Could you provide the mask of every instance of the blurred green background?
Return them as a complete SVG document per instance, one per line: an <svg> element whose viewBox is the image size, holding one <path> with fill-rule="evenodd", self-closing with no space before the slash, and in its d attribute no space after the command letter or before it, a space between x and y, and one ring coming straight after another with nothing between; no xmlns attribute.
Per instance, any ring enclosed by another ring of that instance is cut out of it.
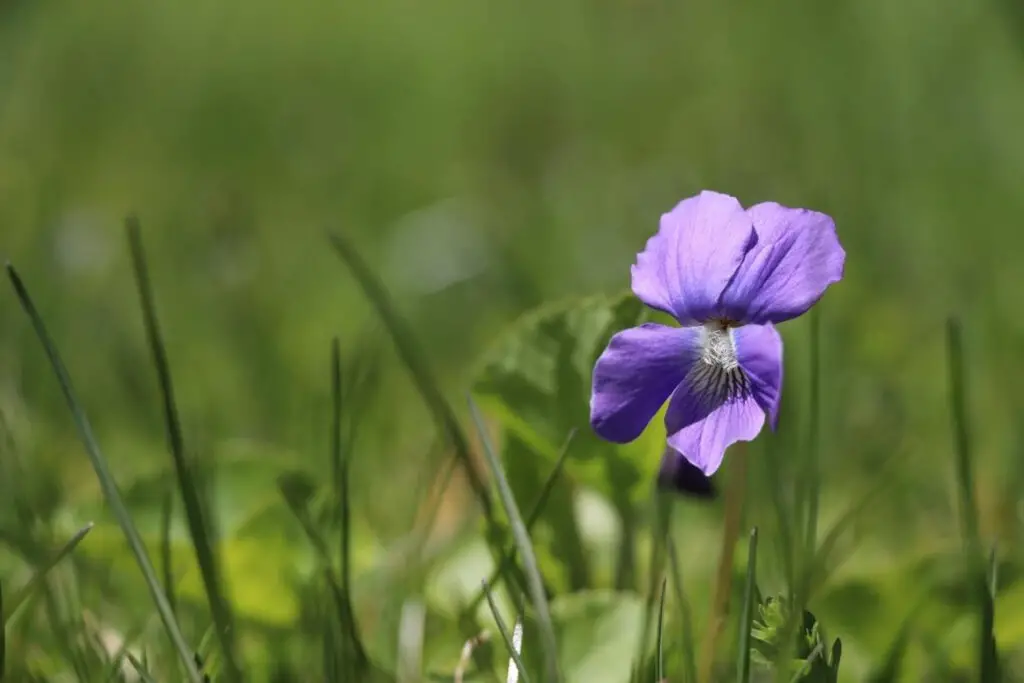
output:
<svg viewBox="0 0 1024 683"><path fill-rule="evenodd" d="M413 327L456 407L462 407L480 356L519 315L545 302L628 287L629 266L664 211L704 187L725 191L750 204L769 199L832 214L848 254L846 278L823 299L823 518L836 519L860 492L882 482L886 489L857 520L855 537L817 608L833 634L844 636L846 672L860 676L879 660L911 604L921 565L958 549L942 321L953 312L965 323L982 531L1014 561L1021 528L1022 456L1024 237L1024 20L1013 3L905 0L667 2L663 0L277 2L254 0L51 3L0 1L0 254L18 265L58 341L103 445L145 529L154 530L169 460L122 225L129 210L140 214L190 451L218 468L218 508L232 593L247 619L285 631L295 615L292 574L309 570L273 482L285 468L326 473L329 414L328 343L336 333L347 350L378 346L384 371L362 418L353 475L357 575L357 601L372 644L395 626L382 597L404 589L377 571L415 529L448 454L433 447L434 429L370 308L327 243L327 229L347 233L373 265ZM102 523L79 551L134 583L136 577L101 499L43 355L12 293L0 294L0 409L40 525L60 539L93 517ZM718 551L719 506L687 504L676 527L699 618ZM457 482L436 525L452 573L471 589L485 572L474 564L471 498ZM805 399L806 323L785 325L788 401ZM1024 599L1010 575L999 623L1001 646L1024 645ZM748 520L758 524L770 486L754 464ZM959 632L949 616L928 623L940 651ZM453 658L465 638L450 639Z"/></svg>

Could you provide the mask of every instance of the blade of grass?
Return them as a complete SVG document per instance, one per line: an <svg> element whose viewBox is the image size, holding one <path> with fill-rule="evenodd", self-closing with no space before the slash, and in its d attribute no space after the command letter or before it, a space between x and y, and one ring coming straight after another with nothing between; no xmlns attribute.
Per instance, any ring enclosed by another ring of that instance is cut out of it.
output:
<svg viewBox="0 0 1024 683"><path fill-rule="evenodd" d="M186 642L175 619L144 545L118 489L117 485L95 438L90 424L72 387L70 378L55 346L20 277L12 265L8 263L6 269L20 303L29 318L53 369L87 454L109 505L123 532L142 573L152 598L166 630L171 637L191 683L203 683L191 657L191 651Z"/></svg>
<svg viewBox="0 0 1024 683"><path fill-rule="evenodd" d="M331 446L331 455L340 528L340 584L337 589L340 593L339 620L345 642L352 647L352 657L346 657L352 668L348 673L350 677L356 675L356 671L365 667L367 656L359 636L351 601L351 581L350 558L351 537L350 532L351 517L349 489L349 454L344 452L342 435L343 415L342 364L339 338L333 338L331 349L332 423Z"/></svg>
<svg viewBox="0 0 1024 683"><path fill-rule="evenodd" d="M117 650L113 653L103 676L98 679L106 683L112 683L124 670L124 666L131 647L149 628L151 624L151 618L140 626L136 626L133 631L125 636Z"/></svg>
<svg viewBox="0 0 1024 683"><path fill-rule="evenodd" d="M162 402L167 440L184 508L190 536L219 642L222 649L227 678L235 683L241 683L242 675L235 654L235 634L234 619L224 592L216 555L208 531L211 527L205 518L199 493L199 489L186 454L165 345L162 338L138 220L136 216L129 216L125 222L132 263L143 316L144 326L159 384ZM173 612L173 601L169 598L168 602Z"/></svg>
<svg viewBox="0 0 1024 683"><path fill-rule="evenodd" d="M901 668L912 633L912 618L906 618L889 648L881 666L867 677L868 683L894 683L900 679Z"/></svg>
<svg viewBox="0 0 1024 683"><path fill-rule="evenodd" d="M793 513L787 499L781 474L786 466L784 459L780 457L780 448L777 439L769 439L765 444L763 470L775 517L775 534L779 555L782 562L786 589L791 596L797 589L797 575L795 564L794 540L792 536L792 529L796 527Z"/></svg>
<svg viewBox="0 0 1024 683"><path fill-rule="evenodd" d="M989 581L982 553L975 498L970 429L967 408L967 389L965 375L962 333L959 321L951 318L947 324L947 339L950 403L962 532L964 536L964 549L971 591L975 597L980 614L979 649L978 656L979 676L981 681L995 681L999 679L999 667L994 632L994 602L988 586Z"/></svg>
<svg viewBox="0 0 1024 683"><path fill-rule="evenodd" d="M127 652L126 657L139 676L141 681L144 683L156 683L155 679L152 676L147 670L145 666L133 655Z"/></svg>
<svg viewBox="0 0 1024 683"><path fill-rule="evenodd" d="M711 683L718 643L727 617L733 578L735 546L739 538L743 507L747 482L747 468L748 444L743 441L734 446L734 451L730 458L731 476L725 494L725 518L722 533L722 540L708 628L702 645L699 683Z"/></svg>
<svg viewBox="0 0 1024 683"><path fill-rule="evenodd" d="M447 435L467 475L470 484L478 500L489 527L496 538L500 538L500 529L494 516L493 504L483 475L472 458L467 437L460 426L453 409L444 397L429 365L415 341L412 330L393 305L384 285L350 242L339 233L329 233L329 239L334 249L353 275L386 327L403 363L410 374L419 392L441 428Z"/></svg>
<svg viewBox="0 0 1024 683"><path fill-rule="evenodd" d="M673 494L662 492L656 487L651 501L653 510L653 517L650 561L648 567L648 589L640 635L633 658L633 680L638 682L646 669L645 662L647 649L650 639L650 631L654 610L658 600L657 588L660 583L657 578L664 573L665 557L664 546L670 519Z"/></svg>
<svg viewBox="0 0 1024 683"><path fill-rule="evenodd" d="M572 443L577 432L574 428L569 434L563 444L554 466L544 482L538 495L526 518L526 530L530 532L542 513L558 478L563 470ZM488 581L488 585L495 585L507 572L516 558L517 546L514 542L506 548ZM474 613L485 597L484 590L480 590L463 612Z"/></svg>
<svg viewBox="0 0 1024 683"><path fill-rule="evenodd" d="M6 658L6 631L5 624L0 624L0 680L4 679L6 670L5 666ZM0 615L4 614L4 605L2 584L0 584Z"/></svg>
<svg viewBox="0 0 1024 683"><path fill-rule="evenodd" d="M14 594L6 610L0 610L5 627L8 622L26 601L38 590L43 587L47 576L50 571L74 550L77 546L94 527L93 523L89 522L69 539L32 577L27 584Z"/></svg>
<svg viewBox="0 0 1024 683"><path fill-rule="evenodd" d="M999 568L998 561L998 548L996 543L993 543L989 553L988 564L988 588L990 594L994 600L998 592L998 572Z"/></svg>
<svg viewBox="0 0 1024 683"><path fill-rule="evenodd" d="M523 621L521 617L518 617L513 627L512 642L513 650L517 655L521 655L523 636ZM506 683L518 683L519 679L519 667L514 658L510 656L509 664L507 668L506 677Z"/></svg>
<svg viewBox="0 0 1024 683"><path fill-rule="evenodd" d="M664 634L663 630L664 618L665 601L667 589L667 577L663 577L661 586L657 627L656 638L657 657L656 662L656 681L659 683L665 680L664 665L664 650L663 646Z"/></svg>
<svg viewBox="0 0 1024 683"><path fill-rule="evenodd" d="M682 633L682 643L684 663L685 683L696 683L697 677L696 649L693 622L692 608L683 586L681 571L681 567L675 545L670 533L666 535L666 546L674 595L680 609Z"/></svg>
<svg viewBox="0 0 1024 683"><path fill-rule="evenodd" d="M554 629L542 580L529 535L498 457L491 444L481 417L471 396L468 401L471 415L476 425L484 454L496 483L500 499L504 507L524 566L530 598L535 610L544 652L546 680L555 683L560 679L557 658L557 649Z"/></svg>
<svg viewBox="0 0 1024 683"><path fill-rule="evenodd" d="M295 493L295 487L290 482L286 474L279 478L279 488L290 510L295 517L314 550L329 590L340 625L345 626L344 620L347 613L346 604L346 597L332 566L329 549L322 535L316 528L308 513L305 500ZM358 639L352 632L346 633L343 627L341 635L345 642L345 663L349 670L344 680L358 680L358 673L365 673L368 660L365 653L358 644ZM350 653L347 649L349 645L353 646Z"/></svg>
<svg viewBox="0 0 1024 683"><path fill-rule="evenodd" d="M816 307L811 310L810 317L809 381L809 412L807 454L804 470L807 478L805 493L807 509L805 518L806 526L804 534L804 560L812 559L816 546L818 525L820 482L820 412L821 392L820 369L820 308Z"/></svg>
<svg viewBox="0 0 1024 683"><path fill-rule="evenodd" d="M486 581L482 583L482 588L500 634L519 673L519 677L522 683L530 683L529 674L521 658L519 650L520 646L516 645L499 611L495 602L489 586Z"/></svg>
<svg viewBox="0 0 1024 683"><path fill-rule="evenodd" d="M172 613L177 614L173 570L173 562L171 542L171 525L173 517L173 493L169 488L165 493L161 508L160 560L163 574L164 588Z"/></svg>
<svg viewBox="0 0 1024 683"><path fill-rule="evenodd" d="M747 573L744 594L744 600L740 615L737 660L737 683L748 683L750 679L750 662L753 612L756 581L756 569L758 534L758 528L754 527L749 536Z"/></svg>

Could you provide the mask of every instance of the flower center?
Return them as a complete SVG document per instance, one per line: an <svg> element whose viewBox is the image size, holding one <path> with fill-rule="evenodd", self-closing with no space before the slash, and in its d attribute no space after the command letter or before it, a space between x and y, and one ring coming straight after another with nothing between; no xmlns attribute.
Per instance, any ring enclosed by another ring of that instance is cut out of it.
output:
<svg viewBox="0 0 1024 683"><path fill-rule="evenodd" d="M737 369L739 365L735 344L731 330L732 322L724 319L714 319L704 324L701 336L701 363L720 367L723 371L731 371Z"/></svg>
<svg viewBox="0 0 1024 683"><path fill-rule="evenodd" d="M704 324L701 331L699 356L692 365L687 377L688 385L709 404L717 406L731 399L746 396L750 390L749 380L740 366L735 342L731 328L736 326L735 322L725 319L714 319Z"/></svg>

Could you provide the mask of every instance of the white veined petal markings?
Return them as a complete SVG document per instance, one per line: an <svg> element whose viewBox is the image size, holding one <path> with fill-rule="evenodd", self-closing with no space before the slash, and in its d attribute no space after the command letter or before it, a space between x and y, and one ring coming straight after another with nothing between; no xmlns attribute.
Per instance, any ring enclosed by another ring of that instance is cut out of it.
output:
<svg viewBox="0 0 1024 683"><path fill-rule="evenodd" d="M726 321L714 320L703 325L700 336L699 347L694 360L686 378L686 382L693 392L709 405L717 406L729 400L748 396L751 390L750 381L740 366L734 338L730 326Z"/></svg>

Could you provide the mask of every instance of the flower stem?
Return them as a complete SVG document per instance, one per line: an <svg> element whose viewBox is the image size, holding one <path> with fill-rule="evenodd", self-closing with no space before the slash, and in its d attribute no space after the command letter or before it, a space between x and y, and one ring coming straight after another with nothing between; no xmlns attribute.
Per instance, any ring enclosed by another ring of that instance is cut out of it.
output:
<svg viewBox="0 0 1024 683"><path fill-rule="evenodd" d="M733 447L733 453L729 456L730 477L724 496L725 514L720 555L713 594L713 599L708 626L701 649L699 676L700 683L711 683L717 646L727 619L732 584L735 548L740 534L742 515L747 483L747 444L742 442Z"/></svg>

